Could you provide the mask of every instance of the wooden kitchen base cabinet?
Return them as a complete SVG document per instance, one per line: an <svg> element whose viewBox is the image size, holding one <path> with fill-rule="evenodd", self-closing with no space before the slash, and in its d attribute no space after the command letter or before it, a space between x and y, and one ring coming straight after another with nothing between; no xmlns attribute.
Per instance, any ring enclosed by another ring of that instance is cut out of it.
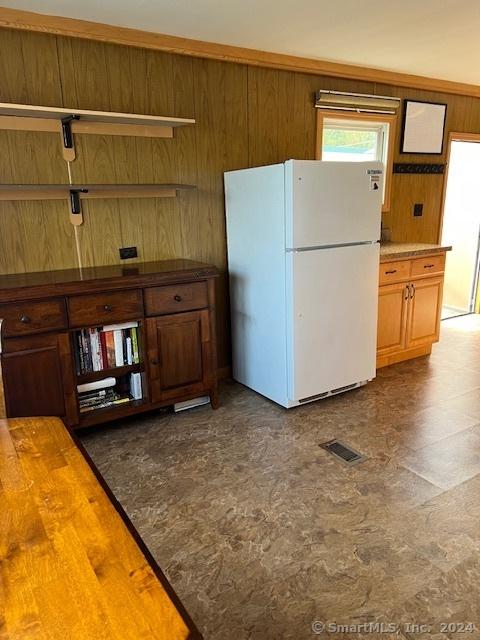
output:
<svg viewBox="0 0 480 640"><path fill-rule="evenodd" d="M6 410L8 416L25 417L34 415L63 416L70 420L75 420L77 410L72 410L75 400L75 391L74 372L71 361L69 333L52 333L5 340L2 364Z"/></svg>
<svg viewBox="0 0 480 640"><path fill-rule="evenodd" d="M408 308L408 296L404 283L381 286L379 292L378 315L377 340L377 350L378 354L386 355L390 353L394 353L404 349L407 322Z"/></svg>
<svg viewBox="0 0 480 640"><path fill-rule="evenodd" d="M210 377L213 371L211 347L209 313L205 310L188 312L147 319L148 360L149 364L152 402L165 402L179 396L190 396L201 395L204 389L213 387ZM216 396L211 398L212 406L216 406L217 401Z"/></svg>
<svg viewBox="0 0 480 640"><path fill-rule="evenodd" d="M154 263L6 276L0 277L0 357L7 417L42 416L59 416L71 428L81 428L208 394L215 409L218 405L216 372L217 360L215 329L215 280L218 274L215 267L187 260L174 260ZM92 409L83 391L80 406L78 385L97 382L107 378L115 379L103 407L97 402ZM105 362L107 346L98 344L98 356L90 334L117 333L125 359ZM131 384L134 376L140 377L141 395L133 395ZM136 361L132 360L131 347L133 343L132 325L135 329Z"/></svg>
<svg viewBox="0 0 480 640"><path fill-rule="evenodd" d="M420 258L395 259L395 261L383 261L380 266L380 277L377 340L377 368L431 353L432 345L439 340L442 300L445 253L432 255L425 255Z"/></svg>

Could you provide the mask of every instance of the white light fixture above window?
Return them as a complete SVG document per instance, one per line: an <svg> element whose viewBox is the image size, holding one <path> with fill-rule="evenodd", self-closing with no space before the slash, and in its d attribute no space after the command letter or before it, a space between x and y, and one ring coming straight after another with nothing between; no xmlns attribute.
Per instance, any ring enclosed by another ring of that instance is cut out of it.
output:
<svg viewBox="0 0 480 640"><path fill-rule="evenodd" d="M399 108L401 102L399 98L384 96L380 96L325 90L319 90L316 95L315 107L322 109L331 110L352 111L360 113L374 113L395 115Z"/></svg>

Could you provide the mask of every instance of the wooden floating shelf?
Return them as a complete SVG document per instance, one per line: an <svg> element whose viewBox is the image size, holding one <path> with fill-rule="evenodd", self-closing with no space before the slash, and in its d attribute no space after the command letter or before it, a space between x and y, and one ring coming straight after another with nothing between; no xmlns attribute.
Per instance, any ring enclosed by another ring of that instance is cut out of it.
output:
<svg viewBox="0 0 480 640"><path fill-rule="evenodd" d="M7 103L0 103L0 129L9 130L51 132L59 133L61 137L63 158L69 163L74 161L76 157L74 134L78 133L169 138L173 138L175 128L196 123L194 119L112 112ZM71 212L70 220L73 225L78 226L82 224L81 200L96 198L125 198L176 197L178 190L193 189L191 185L168 184L164 185L139 184L135 185L0 185L0 200L50 200L69 199Z"/></svg>
<svg viewBox="0 0 480 640"><path fill-rule="evenodd" d="M136 135L152 137L173 137L173 129L183 126L195 124L193 119L124 113L87 110L78 109L17 104L11 103L0 103L0 128L36 131L49 131L58 132L61 128L62 120L72 118L70 124L73 133L91 133L109 135Z"/></svg>
<svg viewBox="0 0 480 640"><path fill-rule="evenodd" d="M74 161L76 157L74 141L74 134L78 133L87 134L173 138L175 128L196 123L194 119L112 112L18 104L12 103L0 103L0 129L10 130L50 132L56 132L61 134L63 143L62 151L64 159L68 162Z"/></svg>
<svg viewBox="0 0 480 640"><path fill-rule="evenodd" d="M176 197L178 190L192 190L196 188L194 185L176 184L74 184L41 184L23 184L0 185L0 201L25 200L53 200L70 199L72 194L78 194L79 199L124 198Z"/></svg>
<svg viewBox="0 0 480 640"><path fill-rule="evenodd" d="M23 117L44 118L60 120L71 115L77 115L82 120L86 122L100 122L105 123L128 124L175 127L187 125L196 123L194 119L178 118L161 116L133 114L131 113L85 110L74 108L66 108L6 103L0 103L0 115L18 116Z"/></svg>

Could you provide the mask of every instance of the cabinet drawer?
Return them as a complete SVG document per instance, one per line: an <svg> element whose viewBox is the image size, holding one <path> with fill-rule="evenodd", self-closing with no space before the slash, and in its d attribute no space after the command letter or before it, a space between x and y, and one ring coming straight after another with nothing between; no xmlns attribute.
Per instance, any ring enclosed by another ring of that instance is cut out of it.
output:
<svg viewBox="0 0 480 640"><path fill-rule="evenodd" d="M412 260L412 268L411 275L412 277L429 276L429 275L443 273L445 265L445 254L440 254L438 255L428 256Z"/></svg>
<svg viewBox="0 0 480 640"><path fill-rule="evenodd" d="M141 318L143 314L142 290L138 289L117 292L88 295L75 296L68 299L68 310L70 326L97 326L114 322L118 322Z"/></svg>
<svg viewBox="0 0 480 640"><path fill-rule="evenodd" d="M380 263L380 269L379 284L382 285L404 281L409 279L410 275L410 268L411 264L410 260Z"/></svg>
<svg viewBox="0 0 480 640"><path fill-rule="evenodd" d="M208 306L207 286L205 282L196 282L183 284L148 288L144 290L145 300L146 314L151 316L174 313L177 312L200 309Z"/></svg>
<svg viewBox="0 0 480 640"><path fill-rule="evenodd" d="M59 298L35 302L25 302L6 304L0 304L0 319L3 319L2 330L2 337L11 337L32 334L65 328L67 324L65 305L63 299Z"/></svg>

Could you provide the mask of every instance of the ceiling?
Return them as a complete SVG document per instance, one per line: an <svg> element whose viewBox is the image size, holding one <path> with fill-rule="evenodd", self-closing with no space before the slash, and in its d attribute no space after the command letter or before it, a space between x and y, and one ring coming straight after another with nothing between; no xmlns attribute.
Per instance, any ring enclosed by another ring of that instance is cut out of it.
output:
<svg viewBox="0 0 480 640"><path fill-rule="evenodd" d="M410 0L375 2L370 0L253 0L122 0L5 0L0 4L13 8L140 29L148 31L305 57L427 76L434 78L480 85L480 2L476 0Z"/></svg>

